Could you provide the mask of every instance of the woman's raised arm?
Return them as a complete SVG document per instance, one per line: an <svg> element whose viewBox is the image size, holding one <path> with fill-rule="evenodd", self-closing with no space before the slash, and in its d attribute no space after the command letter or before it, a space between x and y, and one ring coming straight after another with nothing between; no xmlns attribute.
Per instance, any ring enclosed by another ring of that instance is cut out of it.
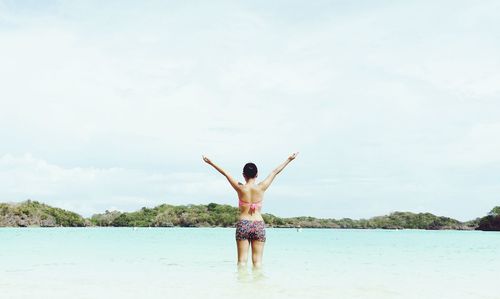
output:
<svg viewBox="0 0 500 299"><path fill-rule="evenodd" d="M270 173L267 178L257 185L259 185L265 191L269 187L276 176L278 174L293 160L295 159L299 152L295 152L287 158L287 160L281 164Z"/></svg>
<svg viewBox="0 0 500 299"><path fill-rule="evenodd" d="M202 156L204 161L208 164L215 168L216 170L226 177L229 182L234 189L239 193L241 190L240 184L228 173L223 169L211 161L208 157L204 156Z"/></svg>

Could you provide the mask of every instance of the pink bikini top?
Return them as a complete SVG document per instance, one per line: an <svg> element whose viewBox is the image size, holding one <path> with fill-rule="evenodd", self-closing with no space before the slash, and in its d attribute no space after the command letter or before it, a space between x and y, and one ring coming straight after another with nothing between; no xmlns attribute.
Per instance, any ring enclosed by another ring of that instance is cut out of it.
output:
<svg viewBox="0 0 500 299"><path fill-rule="evenodd" d="M252 203L246 202L239 199L239 207L244 206L250 206L250 214L254 213L256 208L259 207L261 208L262 206L262 200L258 202Z"/></svg>

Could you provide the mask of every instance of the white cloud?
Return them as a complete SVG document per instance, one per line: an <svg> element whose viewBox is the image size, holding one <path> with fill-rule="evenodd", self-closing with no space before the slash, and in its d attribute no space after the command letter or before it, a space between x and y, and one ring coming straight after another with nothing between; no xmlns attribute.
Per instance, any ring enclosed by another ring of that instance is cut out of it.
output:
<svg viewBox="0 0 500 299"><path fill-rule="evenodd" d="M461 139L456 142L449 145L447 151L452 154L449 161L454 165L462 165L470 167L487 167L491 165L500 165L500 123L483 124L481 123L470 128L466 131Z"/></svg>
<svg viewBox="0 0 500 299"><path fill-rule="evenodd" d="M7 154L0 157L0 178L3 187L0 194L4 201L16 201L30 198L80 212L88 215L114 207L123 210L134 210L140 207L156 205L163 203L181 204L186 202L193 203L207 203L211 201L229 203L224 182L211 177L205 173L175 173L165 174L145 172L135 169L113 168L65 168L34 157L30 154L25 154L21 156ZM210 194L210 197L201 198L199 194Z"/></svg>
<svg viewBox="0 0 500 299"><path fill-rule="evenodd" d="M206 154L238 176L245 161L256 161L264 174L273 168L292 151L301 150L301 156L269 195L268 211L281 215L309 214L327 217L368 216L396 209L425 208L463 218L472 218L470 196L484 198L480 209L496 204L493 192L499 184L488 180L498 160L498 130L500 103L498 22L496 1L469 2L352 4L340 6L334 3L301 5L285 11L272 3L180 3L62 2L40 7L0 1L0 105L0 136L2 140L4 196L16 201L32 195L87 213L113 206L129 209L172 199L183 203L206 202L220 196L229 203L234 196L223 180L201 164L201 154ZM458 185L457 173L468 174L474 169L474 180ZM284 204L290 196L297 205ZM479 185L480 178L491 183Z"/></svg>

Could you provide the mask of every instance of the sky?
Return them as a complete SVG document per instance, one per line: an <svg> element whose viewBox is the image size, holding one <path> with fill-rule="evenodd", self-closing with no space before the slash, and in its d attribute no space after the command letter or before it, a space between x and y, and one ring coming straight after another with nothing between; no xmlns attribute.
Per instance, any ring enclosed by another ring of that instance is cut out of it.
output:
<svg viewBox="0 0 500 299"><path fill-rule="evenodd" d="M160 204L207 204L212 202L237 206L237 196L224 177L202 161L203 154L241 181L243 164L256 162L261 180L296 150L299 155L276 179L265 195L263 212L285 217L306 215L324 218L367 218L396 211L429 212L466 221L481 216L500 203L500 1L292 1L4 1L0 2L0 202L19 202L30 198L89 216L105 210L131 211Z"/></svg>

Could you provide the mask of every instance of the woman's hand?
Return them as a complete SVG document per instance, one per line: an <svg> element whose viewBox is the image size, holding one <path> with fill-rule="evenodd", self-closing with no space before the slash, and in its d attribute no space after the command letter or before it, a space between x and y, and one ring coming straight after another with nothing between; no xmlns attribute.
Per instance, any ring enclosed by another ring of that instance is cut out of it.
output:
<svg viewBox="0 0 500 299"><path fill-rule="evenodd" d="M299 152L296 152L294 153L288 157L288 160L291 161L295 159Z"/></svg>
<svg viewBox="0 0 500 299"><path fill-rule="evenodd" d="M202 156L204 161L209 164L212 165L212 161L207 157L203 155L204 156Z"/></svg>

